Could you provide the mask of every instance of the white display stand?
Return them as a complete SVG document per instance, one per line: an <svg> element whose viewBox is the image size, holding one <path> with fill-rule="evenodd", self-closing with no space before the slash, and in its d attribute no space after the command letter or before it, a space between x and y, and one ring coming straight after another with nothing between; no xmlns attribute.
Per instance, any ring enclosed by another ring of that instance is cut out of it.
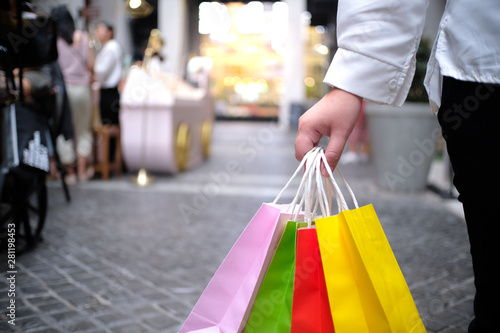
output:
<svg viewBox="0 0 500 333"><path fill-rule="evenodd" d="M129 171L137 171L144 167L148 172L174 174L201 164L208 155L210 143L211 126L214 118L213 100L208 90L192 87L177 77L160 71L147 71L138 67L132 67L127 77L127 81L121 94L120 107L120 119L122 150L124 161Z"/></svg>

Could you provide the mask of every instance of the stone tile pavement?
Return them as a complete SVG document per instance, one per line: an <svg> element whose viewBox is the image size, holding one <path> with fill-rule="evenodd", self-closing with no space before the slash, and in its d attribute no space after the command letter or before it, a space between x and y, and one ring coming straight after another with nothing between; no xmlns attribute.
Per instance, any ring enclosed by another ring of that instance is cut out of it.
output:
<svg viewBox="0 0 500 333"><path fill-rule="evenodd" d="M72 203L66 203L59 183L49 183L49 211L43 235L44 241L33 251L16 257L15 296L15 326L8 324L9 288L6 254L0 254L0 332L124 332L177 332L217 267L245 226L263 202L271 202L297 167L293 151L294 131L279 131L274 124L258 123L218 122L214 129L212 156L204 165L175 176L156 175L156 183L141 189L130 182L131 175L105 182L97 180L71 187ZM464 333L472 314L473 283L466 231L463 217L449 210L449 202L432 193L404 194L383 191L374 184L371 164L343 166L342 170L356 193L360 204L373 203L402 269L428 331L432 333ZM292 191L286 193L283 203L291 199Z"/></svg>

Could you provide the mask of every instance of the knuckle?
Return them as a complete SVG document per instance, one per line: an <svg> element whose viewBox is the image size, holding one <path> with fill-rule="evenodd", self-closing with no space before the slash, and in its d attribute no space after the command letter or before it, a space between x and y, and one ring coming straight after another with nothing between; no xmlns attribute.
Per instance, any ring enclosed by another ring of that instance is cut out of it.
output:
<svg viewBox="0 0 500 333"><path fill-rule="evenodd" d="M340 158L342 154L336 151L325 151L325 156L330 165L332 165L332 162L336 164Z"/></svg>

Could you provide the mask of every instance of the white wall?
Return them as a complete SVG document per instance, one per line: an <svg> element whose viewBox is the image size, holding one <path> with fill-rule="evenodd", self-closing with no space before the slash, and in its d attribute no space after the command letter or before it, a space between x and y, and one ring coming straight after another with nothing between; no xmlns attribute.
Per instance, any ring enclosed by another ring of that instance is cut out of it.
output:
<svg viewBox="0 0 500 333"><path fill-rule="evenodd" d="M286 53L284 57L284 75L285 89L280 106L280 111L279 120L281 125L285 127L289 125L291 106L294 103L302 104L305 100L305 87L304 83L305 73L304 48L305 50L306 36L304 26L305 23L303 15L306 10L306 0L286 0L289 8L288 17L288 33L286 45Z"/></svg>

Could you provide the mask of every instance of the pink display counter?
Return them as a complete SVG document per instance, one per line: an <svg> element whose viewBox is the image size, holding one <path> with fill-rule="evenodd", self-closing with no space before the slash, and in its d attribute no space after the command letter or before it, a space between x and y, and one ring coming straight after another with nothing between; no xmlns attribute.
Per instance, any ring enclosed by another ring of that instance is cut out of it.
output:
<svg viewBox="0 0 500 333"><path fill-rule="evenodd" d="M207 90L194 88L174 76L159 72L149 73L139 67L133 67L127 77L127 81L121 94L120 107L120 119L122 150L124 161L129 171L137 171L144 167L148 172L174 174L201 164L209 154L211 130L214 117L213 100Z"/></svg>

